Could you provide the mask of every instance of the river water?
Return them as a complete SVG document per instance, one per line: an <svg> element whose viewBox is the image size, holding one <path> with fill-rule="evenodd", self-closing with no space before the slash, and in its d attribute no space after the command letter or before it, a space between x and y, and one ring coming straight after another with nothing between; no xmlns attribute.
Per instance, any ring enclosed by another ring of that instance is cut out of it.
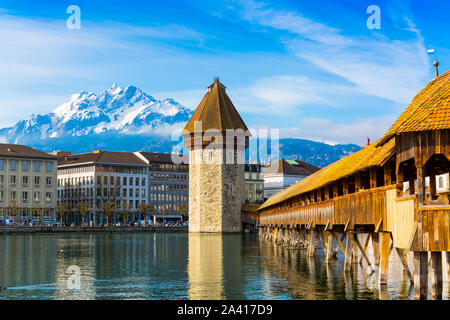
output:
<svg viewBox="0 0 450 320"><path fill-rule="evenodd" d="M258 238L254 235L219 235L172 233L107 233L103 234L58 234L0 235L0 286L8 288L0 291L0 299L313 299L412 299L413 290L403 272L399 261L392 251L388 287L380 290L377 284L377 273L370 275L366 265L355 264L351 273L343 273L343 257L340 252L335 262L330 265L323 264L323 252L319 249L315 258L308 258L303 250L289 249ZM445 275L444 290L444 299L448 299L448 286Z"/></svg>

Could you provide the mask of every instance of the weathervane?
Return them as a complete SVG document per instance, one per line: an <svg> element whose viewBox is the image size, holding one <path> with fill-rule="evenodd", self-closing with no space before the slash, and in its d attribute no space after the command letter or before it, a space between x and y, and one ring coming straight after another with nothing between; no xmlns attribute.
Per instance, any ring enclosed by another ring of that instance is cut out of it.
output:
<svg viewBox="0 0 450 320"><path fill-rule="evenodd" d="M435 51L434 47L433 49L428 49L428 54L430 54L434 53L434 57L435 57L433 64L435 68L436 79L439 75L438 70L439 63L436 57Z"/></svg>

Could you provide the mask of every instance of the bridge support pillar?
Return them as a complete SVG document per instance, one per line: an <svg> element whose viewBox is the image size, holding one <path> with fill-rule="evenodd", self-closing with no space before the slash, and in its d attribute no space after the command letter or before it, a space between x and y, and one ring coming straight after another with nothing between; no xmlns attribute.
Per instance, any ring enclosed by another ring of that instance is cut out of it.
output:
<svg viewBox="0 0 450 320"><path fill-rule="evenodd" d="M450 251L447 251L446 253L447 269L448 279L450 283Z"/></svg>
<svg viewBox="0 0 450 320"><path fill-rule="evenodd" d="M442 300L443 285L442 276L442 253L440 252L431 252L431 261L432 283L432 295L433 299L440 300Z"/></svg>
<svg viewBox="0 0 450 320"><path fill-rule="evenodd" d="M346 246L345 251L344 271L350 271L351 269L353 254L354 234L354 233L349 231L350 232L347 232Z"/></svg>
<svg viewBox="0 0 450 320"><path fill-rule="evenodd" d="M389 258L390 254L390 241L391 241L389 232L381 232L379 233L380 241L380 259L379 280L379 284L382 285L387 285L388 277Z"/></svg>
<svg viewBox="0 0 450 320"><path fill-rule="evenodd" d="M334 237L333 232L328 232L327 238L327 246L326 259L326 263L330 263L333 261L334 253Z"/></svg>
<svg viewBox="0 0 450 320"><path fill-rule="evenodd" d="M374 257L374 262L375 266L379 267L380 263L380 248L379 237L379 233L373 232L371 236L372 240L372 244Z"/></svg>
<svg viewBox="0 0 450 320"><path fill-rule="evenodd" d="M424 300L422 299L427 299L428 283L428 252L424 251L415 251L414 254L414 298Z"/></svg>
<svg viewBox="0 0 450 320"><path fill-rule="evenodd" d="M301 228L299 232L300 237L301 247L305 249L305 248L307 249L308 248L307 237L306 229L305 228Z"/></svg>
<svg viewBox="0 0 450 320"><path fill-rule="evenodd" d="M308 248L308 256L313 256L315 254L316 238L316 231L314 230L310 230L310 234Z"/></svg>
<svg viewBox="0 0 450 320"><path fill-rule="evenodd" d="M356 234L355 232L353 238L353 242L352 249L353 247L352 258L352 262L353 264L357 264L359 261L359 251L357 246L356 243L358 236L357 232Z"/></svg>

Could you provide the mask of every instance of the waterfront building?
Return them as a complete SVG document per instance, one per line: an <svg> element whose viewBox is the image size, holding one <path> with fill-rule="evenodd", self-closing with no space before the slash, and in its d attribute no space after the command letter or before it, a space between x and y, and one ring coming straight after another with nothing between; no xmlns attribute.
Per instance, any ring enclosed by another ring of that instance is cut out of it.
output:
<svg viewBox="0 0 450 320"><path fill-rule="evenodd" d="M245 150L248 146L249 133L247 127L238 113L227 94L224 86L219 80L215 79L185 127L183 132L185 147L189 149L189 232L241 232L242 228L241 217L241 209L245 199L244 176L244 162ZM241 132L240 138L235 136Z"/></svg>
<svg viewBox="0 0 450 320"><path fill-rule="evenodd" d="M262 171L262 166L259 164L245 164L244 168L245 180L245 203L255 204L264 202L264 179Z"/></svg>
<svg viewBox="0 0 450 320"><path fill-rule="evenodd" d="M189 165L184 163L176 164L172 161L172 155L165 153L137 152L135 154L148 165L148 181L149 193L148 202L154 206L153 218L159 221L164 219L171 220L187 220L188 209L189 171Z"/></svg>
<svg viewBox="0 0 450 320"><path fill-rule="evenodd" d="M0 215L3 218L11 218L13 215L15 222L32 218L41 219L44 221L54 218L56 203L56 179L57 157L23 145L7 144L0 144Z"/></svg>
<svg viewBox="0 0 450 320"><path fill-rule="evenodd" d="M281 159L262 167L264 179L264 198L268 198L277 193L302 180L313 173L319 170L320 168L299 160Z"/></svg>
<svg viewBox="0 0 450 320"><path fill-rule="evenodd" d="M135 216L140 204L148 201L148 166L146 162L132 152L97 151L75 155L59 153L58 166L58 203L68 203L73 217L70 221L80 224L77 205L82 202L88 204L90 215L89 220L94 221L96 213L102 218L101 223L105 223L105 204L112 203L115 209L113 219L116 220L116 214L125 207Z"/></svg>

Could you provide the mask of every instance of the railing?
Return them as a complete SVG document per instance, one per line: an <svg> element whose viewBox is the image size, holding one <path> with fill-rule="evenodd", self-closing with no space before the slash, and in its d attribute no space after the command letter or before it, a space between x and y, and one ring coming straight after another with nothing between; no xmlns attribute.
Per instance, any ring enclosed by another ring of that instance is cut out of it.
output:
<svg viewBox="0 0 450 320"><path fill-rule="evenodd" d="M375 225L382 219L386 219L386 191L395 188L395 186L388 186L364 190L350 194L337 197L333 199L305 205L280 210L276 213L266 214L262 214L260 218L260 223L264 225L279 224L277 225L298 224L306 224L311 223L312 226L319 225L334 224L347 225Z"/></svg>

